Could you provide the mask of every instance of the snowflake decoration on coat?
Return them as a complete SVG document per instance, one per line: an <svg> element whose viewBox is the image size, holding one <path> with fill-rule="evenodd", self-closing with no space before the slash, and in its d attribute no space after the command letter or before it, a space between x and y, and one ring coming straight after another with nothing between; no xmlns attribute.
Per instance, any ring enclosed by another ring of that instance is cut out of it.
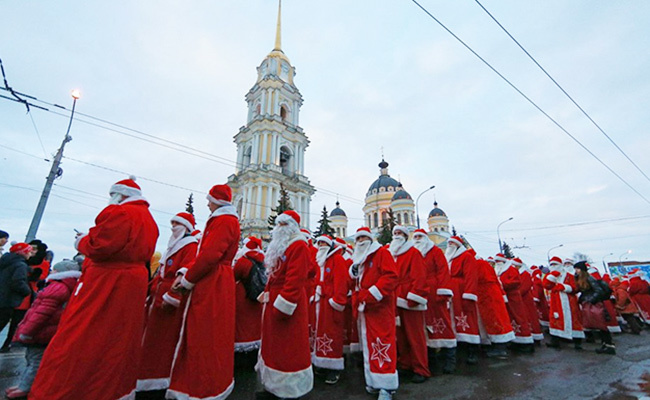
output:
<svg viewBox="0 0 650 400"><path fill-rule="evenodd" d="M433 330L434 334L440 334L444 332L446 328L446 326L445 322L443 318L436 318L433 326Z"/></svg>
<svg viewBox="0 0 650 400"><path fill-rule="evenodd" d="M463 331L467 330L470 326L468 322L467 323L467 318L468 316L463 313L461 313L461 315L457 317L455 317L456 321L456 325L459 329Z"/></svg>
<svg viewBox="0 0 650 400"><path fill-rule="evenodd" d="M378 337L376 339L376 343L371 343L372 348L372 352L370 360L377 360L380 368L383 367L384 363L388 363L392 361L391 360L388 354L388 350L389 350L392 344L383 344Z"/></svg>
<svg viewBox="0 0 650 400"><path fill-rule="evenodd" d="M317 353L321 353L325 355L328 355L326 354L333 351L333 350L331 346L333 339L329 338L325 333L323 336L316 337L316 343L315 341L316 347L316 351Z"/></svg>
<svg viewBox="0 0 650 400"><path fill-rule="evenodd" d="M316 331L315 327L311 326L310 325L309 332L309 342L310 350L313 351L314 349L315 342L316 336Z"/></svg>
<svg viewBox="0 0 650 400"><path fill-rule="evenodd" d="M511 323L514 333L517 334L521 333L521 327L514 319L510 321L512 322Z"/></svg>

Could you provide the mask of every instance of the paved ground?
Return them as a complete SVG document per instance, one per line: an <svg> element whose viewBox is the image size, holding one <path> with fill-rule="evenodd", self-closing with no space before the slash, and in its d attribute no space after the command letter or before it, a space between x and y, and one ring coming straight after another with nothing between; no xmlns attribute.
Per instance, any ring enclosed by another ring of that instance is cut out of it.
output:
<svg viewBox="0 0 650 400"><path fill-rule="evenodd" d="M401 385L395 399L562 399L599 399L604 400L650 398L650 389L644 390L644 385L650 386L650 331L645 331L639 336L625 334L615 336L618 354L614 356L597 355L594 351L596 344L585 344L585 350L577 352L568 344L560 351L539 346L534 355L514 355L507 361L481 359L478 366L469 367L460 363L456 375L442 375L437 371L435 376L423 384L418 385L407 383ZM346 371L336 386L327 386L317 377L314 390L304 400L372 400L371 396L365 393L362 370L355 365ZM10 386L15 382L24 362L22 349L14 349L10 354L0 354L0 390ZM236 387L229 399L252 399L257 387L255 375L251 370L238 370L236 374Z"/></svg>

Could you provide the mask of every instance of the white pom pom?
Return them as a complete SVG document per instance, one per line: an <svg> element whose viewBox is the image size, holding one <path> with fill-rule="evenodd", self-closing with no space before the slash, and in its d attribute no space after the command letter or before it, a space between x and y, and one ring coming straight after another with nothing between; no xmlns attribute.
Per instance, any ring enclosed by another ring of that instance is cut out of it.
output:
<svg viewBox="0 0 650 400"><path fill-rule="evenodd" d="M136 181L136 176L132 175L130 175L129 178L131 180Z"/></svg>

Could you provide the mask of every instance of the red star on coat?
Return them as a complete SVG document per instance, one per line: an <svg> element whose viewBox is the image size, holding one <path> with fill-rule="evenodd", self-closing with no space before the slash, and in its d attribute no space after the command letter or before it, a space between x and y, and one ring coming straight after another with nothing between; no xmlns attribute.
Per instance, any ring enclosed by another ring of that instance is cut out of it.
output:
<svg viewBox="0 0 650 400"><path fill-rule="evenodd" d="M320 352L326 355L328 353L333 351L331 345L334 339L330 339L325 333L324 335L316 338L316 352Z"/></svg>
<svg viewBox="0 0 650 400"><path fill-rule="evenodd" d="M378 364L379 364L380 368L383 367L384 363L391 362L391 360L388 354L388 350L389 350L392 344L383 344L378 337L375 343L371 343L372 349L372 354L370 360L377 360Z"/></svg>
<svg viewBox="0 0 650 400"><path fill-rule="evenodd" d="M463 313L461 313L461 315L457 317L455 317L456 321L456 326L460 329L464 331L468 329L470 326L467 321L467 317L468 316Z"/></svg>

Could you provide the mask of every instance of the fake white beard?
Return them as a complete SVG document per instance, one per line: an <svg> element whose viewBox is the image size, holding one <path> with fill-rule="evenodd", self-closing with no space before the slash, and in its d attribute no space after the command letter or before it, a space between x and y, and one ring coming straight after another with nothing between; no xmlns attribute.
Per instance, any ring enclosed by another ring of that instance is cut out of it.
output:
<svg viewBox="0 0 650 400"><path fill-rule="evenodd" d="M320 246L317 251L316 256L316 260L318 264L320 267L324 267L325 263L327 259L327 255L330 249L331 248L327 247Z"/></svg>
<svg viewBox="0 0 650 400"><path fill-rule="evenodd" d="M353 258L352 257L350 253L346 251L346 252L343 253L343 257L345 260L349 260Z"/></svg>
<svg viewBox="0 0 650 400"><path fill-rule="evenodd" d="M418 250L419 250L422 255L426 255L431 249L434 245L432 241L429 239L424 237L418 236L419 237L413 239L413 246Z"/></svg>
<svg viewBox="0 0 650 400"><path fill-rule="evenodd" d="M448 246L445 252L445 257L448 259L446 260L451 260L455 254L458 249L458 247L454 245L448 245Z"/></svg>
<svg viewBox="0 0 650 400"><path fill-rule="evenodd" d="M495 271L497 275L498 276L499 276L510 266L506 263L502 262L496 262L495 265Z"/></svg>
<svg viewBox="0 0 650 400"><path fill-rule="evenodd" d="M562 272L563 271L563 267L562 265L554 264L550 264L549 266L549 270L552 271Z"/></svg>
<svg viewBox="0 0 650 400"><path fill-rule="evenodd" d="M365 259L371 246L372 241L365 240L362 242L358 242L355 246L352 256L353 264L358 264L362 263Z"/></svg>
<svg viewBox="0 0 650 400"><path fill-rule="evenodd" d="M573 265L564 265L563 267L564 271L568 274L573 274L575 273L575 269L574 269Z"/></svg>
<svg viewBox="0 0 650 400"><path fill-rule="evenodd" d="M289 224L287 225L276 225L271 232L272 239L267 249L265 260L265 265L269 274L273 273L274 269L276 268L278 259L283 256L291 240L296 236L300 234L300 231L297 225L293 224Z"/></svg>
<svg viewBox="0 0 650 400"><path fill-rule="evenodd" d="M177 225L171 228L172 232L172 234L168 242L167 248L168 250L172 248L180 239L182 239L187 231L186 227L181 225Z"/></svg>
<svg viewBox="0 0 650 400"><path fill-rule="evenodd" d="M110 197L108 205L119 205L124 198L125 197L121 194L117 193L113 193Z"/></svg>
<svg viewBox="0 0 650 400"><path fill-rule="evenodd" d="M391 242L389 246L389 250L393 255L397 253L405 243L406 239L400 235L394 235Z"/></svg>

